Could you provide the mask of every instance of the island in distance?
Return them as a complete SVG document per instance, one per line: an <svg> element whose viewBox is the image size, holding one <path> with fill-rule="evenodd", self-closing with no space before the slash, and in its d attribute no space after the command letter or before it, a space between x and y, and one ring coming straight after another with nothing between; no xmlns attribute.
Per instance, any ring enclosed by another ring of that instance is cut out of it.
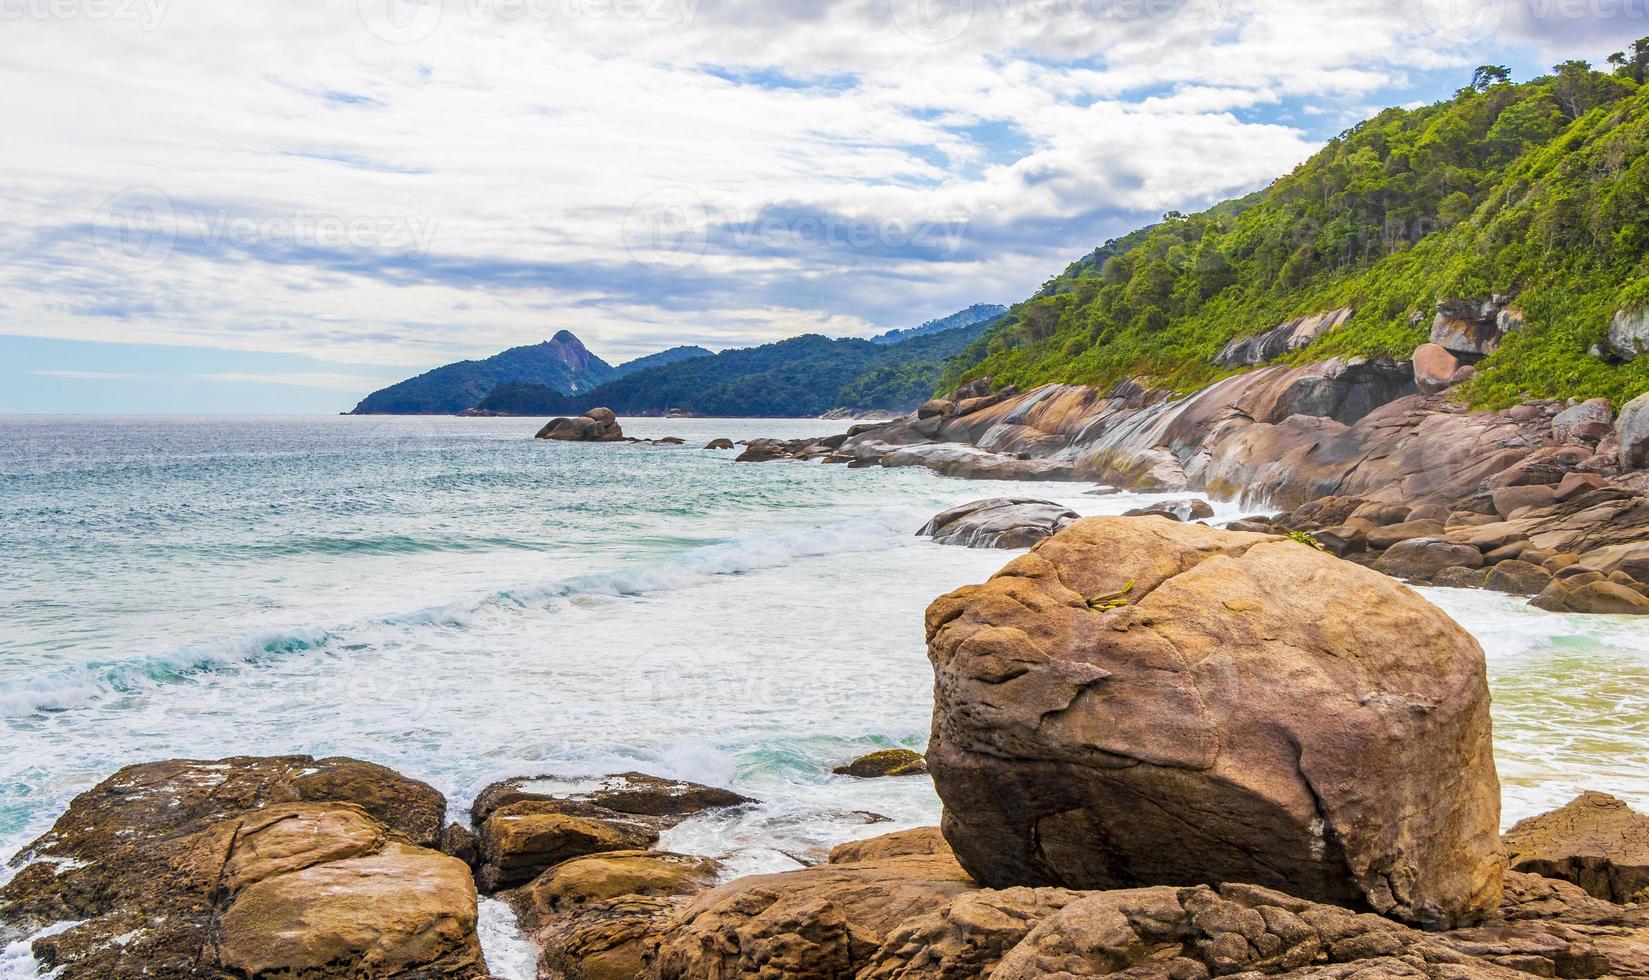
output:
<svg viewBox="0 0 1649 980"><path fill-rule="evenodd" d="M358 415L439 415L534 416L576 415L593 404L605 405L624 416L656 416L673 412L703 416L813 417L841 408L850 413L906 413L928 399L944 373L947 360L974 343L1007 311L1004 307L980 304L907 330L895 330L867 340L806 335L757 347L713 352L686 345L613 366L589 351L575 335L563 330L547 343L512 349L488 359L449 364L370 395L352 411Z"/></svg>

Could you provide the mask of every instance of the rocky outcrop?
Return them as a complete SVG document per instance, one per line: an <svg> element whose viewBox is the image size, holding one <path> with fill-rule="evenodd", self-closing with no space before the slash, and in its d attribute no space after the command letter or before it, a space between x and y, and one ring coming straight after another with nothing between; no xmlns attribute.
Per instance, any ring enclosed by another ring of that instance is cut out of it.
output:
<svg viewBox="0 0 1649 980"><path fill-rule="evenodd" d="M858 778L877 778L928 774L924 756L910 750L896 748L883 750L863 756L846 765L835 768L833 772L838 775L846 775Z"/></svg>
<svg viewBox="0 0 1649 980"><path fill-rule="evenodd" d="M725 438L718 438L710 441L704 448L707 450L732 450L736 447L732 440Z"/></svg>
<svg viewBox="0 0 1649 980"><path fill-rule="evenodd" d="M1552 425L1553 437L1559 443L1595 446L1611 432L1615 415L1607 399L1592 399L1573 406L1559 413L1554 419Z"/></svg>
<svg viewBox="0 0 1649 980"><path fill-rule="evenodd" d="M546 424L535 437L541 440L592 442L615 442L624 440L622 429L611 409L594 408L578 419L558 418Z"/></svg>
<svg viewBox="0 0 1649 980"><path fill-rule="evenodd" d="M1348 307L1329 312L1290 320L1262 334L1237 338L1228 343L1214 359L1215 364L1224 367L1258 366L1295 351L1303 349L1342 326L1352 318L1354 311Z"/></svg>
<svg viewBox="0 0 1649 980"><path fill-rule="evenodd" d="M896 927L910 918L938 911L959 895L978 887L949 854L907 854L899 856L829 865L790 873L743 878L702 894L678 914L659 946L656 971L660 980L696 980L700 978L767 977L776 980L834 980L856 976Z"/></svg>
<svg viewBox="0 0 1649 980"><path fill-rule="evenodd" d="M1619 444L1619 463L1622 470L1628 471L1649 469L1649 392L1629 402L1622 410L1617 423L1617 436Z"/></svg>
<svg viewBox="0 0 1649 980"><path fill-rule="evenodd" d="M929 765L945 807L944 832L964 866L985 885L1114 888L1158 884L1252 882L1320 901L1361 906L1436 929L1481 918L1496 904L1504 858L1498 839L1499 792L1490 747L1487 687L1482 649L1448 617L1395 582L1297 543L1150 518L1081 520L1012 563L989 582L938 599L927 612L929 651L937 679Z"/></svg>
<svg viewBox="0 0 1649 980"><path fill-rule="evenodd" d="M1625 310L1619 311L1612 320L1606 344L1608 353L1612 358L1621 362L1630 362L1649 352L1649 309L1635 311Z"/></svg>
<svg viewBox="0 0 1649 980"><path fill-rule="evenodd" d="M939 514L917 532L918 536L933 538L936 543L974 548L1016 549L1026 548L1052 535L1078 518L1076 513L1060 505L1046 501L1015 498L994 498L968 503Z"/></svg>
<svg viewBox="0 0 1649 980"><path fill-rule="evenodd" d="M1515 870L1571 882L1596 898L1620 904L1649 903L1649 818L1630 809L1626 803L1607 794L1588 792L1559 810L1519 822L1505 837L1509 861Z"/></svg>
<svg viewBox="0 0 1649 980"><path fill-rule="evenodd" d="M58 921L79 924L34 944L34 954L65 980L107 980L140 976L486 977L476 933L476 895L466 864L429 848L440 840L445 801L433 788L367 762L290 757L165 762L127 767L76 799L51 831L18 856L26 865L0 891L0 941L12 941Z"/></svg>
<svg viewBox="0 0 1649 980"><path fill-rule="evenodd" d="M1475 361L1497 351L1504 335L1522 328L1522 315L1508 307L1507 297L1497 295L1484 299L1449 299L1438 302L1430 338L1430 342L1456 355Z"/></svg>
<svg viewBox="0 0 1649 980"><path fill-rule="evenodd" d="M697 812L755 802L732 791L634 773L594 778L520 777L492 784L480 793L472 807L472 816L479 835L480 864L476 877L481 890L491 892L524 884L561 862L588 855L617 851L646 850L658 841L659 834Z"/></svg>

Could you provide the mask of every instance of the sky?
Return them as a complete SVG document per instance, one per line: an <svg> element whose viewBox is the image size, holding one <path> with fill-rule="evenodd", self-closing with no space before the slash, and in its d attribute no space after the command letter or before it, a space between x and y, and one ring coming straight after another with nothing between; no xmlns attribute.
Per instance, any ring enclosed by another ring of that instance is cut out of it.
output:
<svg viewBox="0 0 1649 980"><path fill-rule="evenodd" d="M1178 210L1189 212L1269 184L1347 127L1384 107L1445 99L1482 63L1506 64L1526 79L1571 56L1598 62L1649 31L1649 0L307 0L0 0L0 412L322 412L346 410L370 390L452 360L483 356L570 330L612 363L678 344L743 347L812 331L842 337L911 326L979 302L1013 304L1097 244Z"/></svg>

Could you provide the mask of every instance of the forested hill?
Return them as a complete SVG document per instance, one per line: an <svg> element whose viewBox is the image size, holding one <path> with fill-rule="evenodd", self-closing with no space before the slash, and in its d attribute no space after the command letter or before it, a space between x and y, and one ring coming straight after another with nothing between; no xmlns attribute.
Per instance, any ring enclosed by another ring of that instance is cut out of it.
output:
<svg viewBox="0 0 1649 980"><path fill-rule="evenodd" d="M884 344L894 344L926 335L945 332L959 328L972 326L984 321L994 321L1007 312L1007 307L990 304L976 304L954 314L932 320L912 328L892 330L871 338L873 342Z"/></svg>
<svg viewBox="0 0 1649 980"><path fill-rule="evenodd" d="M947 360L983 335L989 320L962 328L920 336L896 344L808 335L758 347L734 350L639 372L576 395L564 395L539 385L513 384L500 386L480 404L479 411L526 416L574 415L596 406L611 408L620 415L657 415L672 411L711 416L814 417L834 409L909 411L928 398L942 377Z"/></svg>
<svg viewBox="0 0 1649 980"><path fill-rule="evenodd" d="M440 367L369 395L352 412L357 415L396 414L458 414L474 407L499 384L528 382L566 393L588 390L600 384L648 368L711 354L700 347L677 347L614 367L587 350L577 336L562 330L550 340L536 345L513 348L486 359L460 362Z"/></svg>
<svg viewBox="0 0 1649 980"><path fill-rule="evenodd" d="M1452 99L1426 108L1388 110L1341 135L1292 173L1263 191L1195 215L1168 214L1162 223L1109 243L1070 266L951 365L941 388L984 376L1023 387L1054 381L1105 386L1127 376L1150 379L1185 392L1232 371L1213 362L1226 343L1301 316L1350 307L1352 319L1289 360L1383 353L1405 359L1428 337L1438 301L1499 296L1524 318L1461 392L1475 404L1504 405L1522 396L1631 398L1649 388L1649 356L1624 365L1597 354L1616 315L1649 307L1649 89L1642 88L1649 59L1648 38L1617 58L1612 73L1569 61L1543 77L1515 84L1502 67L1486 66Z"/></svg>

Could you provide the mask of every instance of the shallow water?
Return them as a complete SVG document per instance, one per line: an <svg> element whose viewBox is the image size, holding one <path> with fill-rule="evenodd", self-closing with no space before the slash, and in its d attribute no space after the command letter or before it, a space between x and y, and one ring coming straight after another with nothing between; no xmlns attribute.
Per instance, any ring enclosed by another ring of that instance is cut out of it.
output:
<svg viewBox="0 0 1649 980"><path fill-rule="evenodd" d="M764 805L687 823L667 835L666 847L724 857L738 872L792 868L844 840L936 821L939 805L927 780L858 781L830 775L831 767L877 747L926 745L931 700L921 612L936 595L992 574L1009 555L938 547L912 535L936 511L989 495L1048 497L1091 515L1138 507L1140 496L1084 497L1081 484L970 484L925 472L782 463L734 466L733 455L697 449L711 439L840 432L841 422L634 419L630 435L684 437L686 447L535 443L532 419L0 419L0 712L0 856L42 833L71 798L122 764L153 759L295 752L366 757L437 785L459 811L490 780L521 774L589 775L633 769L734 787ZM1474 632L1489 655L1507 821L1561 804L1585 787L1603 789L1649 807L1649 630L1630 620L1547 615L1505 596L1431 589L1427 594Z"/></svg>

